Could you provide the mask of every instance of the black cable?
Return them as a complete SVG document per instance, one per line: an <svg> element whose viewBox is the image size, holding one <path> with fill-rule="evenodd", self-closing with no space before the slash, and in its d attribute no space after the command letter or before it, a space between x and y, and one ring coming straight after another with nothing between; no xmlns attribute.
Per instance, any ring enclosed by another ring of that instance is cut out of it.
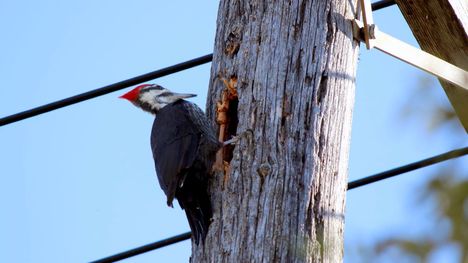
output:
<svg viewBox="0 0 468 263"><path fill-rule="evenodd" d="M200 57L174 65L122 81L80 94L64 99L41 106L28 110L5 117L0 119L0 126L6 125L15 122L64 107L113 92L138 84L157 78L172 74L178 72L200 65L210 62L212 59L212 53L204 56Z"/></svg>
<svg viewBox="0 0 468 263"><path fill-rule="evenodd" d="M376 11L393 5L397 3L393 0L381 0L383 1L378 1L371 4L371 7L372 11Z"/></svg>
<svg viewBox="0 0 468 263"><path fill-rule="evenodd" d="M348 183L348 190L350 190L362 186L386 179L398 175L431 165L468 154L468 147L465 147L451 151L435 156L416 162L409 164L390 170L360 179L353 181Z"/></svg>
<svg viewBox="0 0 468 263"><path fill-rule="evenodd" d="M468 154L468 147L457 149L435 156L416 162L409 164L390 170L353 181L348 183L348 190L356 188L382 180L398 175L424 167ZM185 240L190 239L192 233L189 232L176 236L150 244L124 252L92 262L90 263L110 263L143 253L179 242Z"/></svg>
<svg viewBox="0 0 468 263"><path fill-rule="evenodd" d="M145 74L136 77L112 84L64 99L57 101L25 111L1 118L0 119L0 126L2 126L26 119L35 116L74 104L100 96L126 88L138 84L157 78L172 74L190 68L207 63L212 61L213 54L209 54L204 56L187 61L171 66ZM394 0L382 0L372 4L372 10L375 11L395 4Z"/></svg>
<svg viewBox="0 0 468 263"><path fill-rule="evenodd" d="M152 243L133 249L117 254L91 262L89 263L106 263L115 262L121 260L153 250L166 246L174 244L178 242L186 240L191 238L191 232L188 232L175 236L159 241Z"/></svg>

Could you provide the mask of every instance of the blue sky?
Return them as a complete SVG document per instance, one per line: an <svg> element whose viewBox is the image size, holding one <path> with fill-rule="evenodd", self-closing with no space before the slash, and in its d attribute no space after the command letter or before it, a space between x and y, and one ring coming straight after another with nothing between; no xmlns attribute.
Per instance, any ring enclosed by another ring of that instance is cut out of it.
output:
<svg viewBox="0 0 468 263"><path fill-rule="evenodd" d="M118 98L121 91L0 128L0 205L2 212L0 219L0 262L86 262L175 235L189 230L184 213L178 208L172 209L166 206L164 195L157 184L149 142L152 117ZM194 1L0 1L0 30L2 34L0 45L0 116L5 116L212 52L216 22L218 1L210 1L202 5ZM421 121L401 121L398 110L424 73L377 51L361 49L359 65L350 159L350 180L355 179L437 154L453 148L445 133L429 138ZM346 244L371 241L391 233L416 233L424 228L421 217L411 213L414 190L426 180L429 168L349 192L346 216ZM153 81L176 91L200 94L193 100L204 109L210 68L209 64ZM375 21L381 30L414 45L415 41L397 8L391 7L375 13ZM186 241L178 244L133 258L126 262L187 262L190 252L190 243ZM440 100L447 100L442 89L438 88ZM460 136L465 134L459 125Z"/></svg>

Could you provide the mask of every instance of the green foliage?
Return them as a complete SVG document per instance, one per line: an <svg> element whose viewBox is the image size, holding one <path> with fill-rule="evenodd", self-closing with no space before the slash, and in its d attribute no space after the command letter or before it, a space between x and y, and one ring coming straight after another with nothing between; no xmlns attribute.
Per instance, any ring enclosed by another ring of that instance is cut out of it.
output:
<svg viewBox="0 0 468 263"><path fill-rule="evenodd" d="M410 237L402 235L386 237L374 244L367 245L361 244L357 245L357 253L353 258L353 262L432 262L431 257L436 253L442 250L458 251L458 255L453 255L459 262L468 263L468 171L464 170L461 162L467 159L450 160L450 167L437 170L423 186L421 192L416 197L418 205L413 206L418 213L424 203L431 207L426 219L431 226L430 230L425 233L415 237ZM447 143L457 143L457 138L465 138L464 131L447 99L440 100L440 84L434 79L420 79L420 86L414 90L413 95L409 96L406 104L400 112L401 116L408 120L421 122L421 120L427 124L428 130L428 135L436 133L445 127L445 133L454 134ZM464 133L461 137L457 136L460 132Z"/></svg>
<svg viewBox="0 0 468 263"><path fill-rule="evenodd" d="M436 203L433 207L430 220L434 221L432 231L418 238L393 237L380 241L374 248L376 256L392 250L400 252L395 255L396 259L409 258L414 259L410 262L428 262L432 253L449 246L456 246L460 252L460 262L468 262L468 193L468 180L459 176L454 176L453 173L445 173L445 175L437 176L426 184L422 194L424 200L432 200ZM443 227L447 222L450 227Z"/></svg>

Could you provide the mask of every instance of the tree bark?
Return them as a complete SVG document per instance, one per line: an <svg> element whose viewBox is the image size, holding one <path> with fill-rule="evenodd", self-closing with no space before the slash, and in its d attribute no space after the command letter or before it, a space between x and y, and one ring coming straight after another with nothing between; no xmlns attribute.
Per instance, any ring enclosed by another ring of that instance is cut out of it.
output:
<svg viewBox="0 0 468 263"><path fill-rule="evenodd" d="M221 171L212 177L211 194L214 215L205 244L199 246L193 245L191 262L342 262L345 198L347 183L348 157L355 86L355 77L358 43L353 38L350 19L355 17L354 1L325 0L321 1L302 0L284 1L273 1L221 0L218 13L217 28L207 107L208 117L215 119L217 104L226 85L219 79L224 78L236 84L238 100L231 103L226 135L251 130L251 136L242 137L231 154L224 154L226 161L230 161L230 167L225 176Z"/></svg>

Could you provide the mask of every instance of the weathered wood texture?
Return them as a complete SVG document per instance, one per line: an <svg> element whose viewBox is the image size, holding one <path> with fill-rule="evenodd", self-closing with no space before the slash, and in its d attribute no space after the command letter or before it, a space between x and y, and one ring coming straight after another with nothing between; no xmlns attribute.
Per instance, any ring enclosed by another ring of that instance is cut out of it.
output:
<svg viewBox="0 0 468 263"><path fill-rule="evenodd" d="M412 31L422 50L434 55L465 70L468 70L468 0L395 0ZM468 133L468 92L449 83L439 79L447 94L455 110L466 130Z"/></svg>
<svg viewBox="0 0 468 263"><path fill-rule="evenodd" d="M191 262L341 262L343 254L344 213L352 112L354 101L356 64L359 45L353 39L351 24L349 20L355 18L353 1L327 0L318 1L306 0L278 1L221 0L219 9L214 53L207 106L207 114L215 120L215 104L220 98L224 86L218 76L228 78L237 77L238 105L238 121L237 134L251 128L253 135L242 138L234 150L230 173L224 179L222 173L214 176L211 190L214 213L214 217L204 248L193 246Z"/></svg>

